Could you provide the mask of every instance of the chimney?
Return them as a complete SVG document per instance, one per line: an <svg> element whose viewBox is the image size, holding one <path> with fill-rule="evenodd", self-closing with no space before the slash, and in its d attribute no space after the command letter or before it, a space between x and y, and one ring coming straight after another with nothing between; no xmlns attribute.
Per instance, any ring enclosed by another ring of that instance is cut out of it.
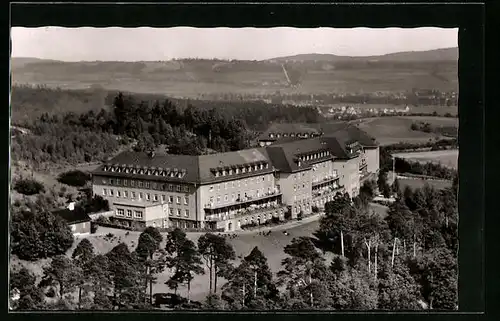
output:
<svg viewBox="0 0 500 321"><path fill-rule="evenodd" d="M70 202L67 207L67 209L70 209L68 210L73 211L75 206L75 202Z"/></svg>

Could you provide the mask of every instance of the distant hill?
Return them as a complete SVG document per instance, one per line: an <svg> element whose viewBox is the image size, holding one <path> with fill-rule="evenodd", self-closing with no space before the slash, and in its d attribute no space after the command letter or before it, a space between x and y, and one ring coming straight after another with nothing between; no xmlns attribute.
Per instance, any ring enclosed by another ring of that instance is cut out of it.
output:
<svg viewBox="0 0 500 321"><path fill-rule="evenodd" d="M339 56L331 54L319 54L315 53L309 54L301 54L292 56L280 57L266 60L269 61L275 61L279 62L286 61L300 61L304 62L309 61L337 62L376 61L414 62L446 61L458 61L458 47L454 48L448 48L425 51L420 51L400 52L377 56L352 57L350 56Z"/></svg>
<svg viewBox="0 0 500 321"><path fill-rule="evenodd" d="M174 97L197 98L213 95L252 95L256 96L280 94L309 94L371 92L399 92L417 89L433 89L447 91L458 91L458 47L428 51L395 53L381 56L359 57L348 57L325 54L310 54L279 58L262 61L243 61L237 60L225 61L214 59L182 59L166 61L137 61L133 62L107 61L89 61L69 62L32 58L11 58L12 84L44 85L66 89L80 89L99 88L116 91L130 91L138 93L167 94Z"/></svg>

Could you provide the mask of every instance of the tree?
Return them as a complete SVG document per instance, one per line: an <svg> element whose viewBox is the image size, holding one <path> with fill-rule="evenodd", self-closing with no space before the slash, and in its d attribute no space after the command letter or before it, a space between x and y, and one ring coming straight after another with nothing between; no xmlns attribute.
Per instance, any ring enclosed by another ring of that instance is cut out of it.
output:
<svg viewBox="0 0 500 321"><path fill-rule="evenodd" d="M82 297L82 292L85 286L88 285L91 275L90 271L91 266L90 265L95 255L93 246L88 239L82 239L75 249L72 254L72 258L74 263L79 269L82 273L79 276L77 281L78 285L78 308L81 309Z"/></svg>
<svg viewBox="0 0 500 321"><path fill-rule="evenodd" d="M227 275L231 270L231 266L230 261L235 259L235 252L231 245L227 243L225 238L211 233L207 233L198 238L198 249L204 260L209 270L210 276L209 281L210 294L213 290L215 294L217 290L217 277Z"/></svg>
<svg viewBox="0 0 500 321"><path fill-rule="evenodd" d="M113 308L112 304L108 297L108 293L110 292L112 281L111 279L112 275L111 271L108 269L110 264L107 256L103 255L95 255L88 265L89 284L91 285L91 289L94 293L94 298L90 308L94 310L108 310Z"/></svg>
<svg viewBox="0 0 500 321"><path fill-rule="evenodd" d="M257 307L261 309L271 304L270 300L277 301L279 293L272 279L272 273L267 263L267 259L257 247L254 247L250 254L244 258L238 267L237 267L229 274L228 281L223 287L223 298L232 306L237 309L247 307Z"/></svg>
<svg viewBox="0 0 500 321"><path fill-rule="evenodd" d="M404 262L396 262L394 266L387 264L385 264L381 270L379 277L378 291L379 303L378 308L386 310L419 310L420 308L419 301L421 296L419 287L415 280L411 275L408 268Z"/></svg>
<svg viewBox="0 0 500 321"><path fill-rule="evenodd" d="M319 230L314 233L318 240L316 243L318 247L325 251L339 251L340 255L345 256L345 238L350 235L353 230L354 225L355 210L351 203L349 196L341 196L343 197L338 197L333 201L325 203L325 216L321 218Z"/></svg>
<svg viewBox="0 0 500 321"><path fill-rule="evenodd" d="M19 297L17 301L11 299L11 309L20 310L35 310L41 307L45 299L42 292L40 290L36 285L36 276L24 267L17 271L10 271L10 292L13 293L17 290L19 293Z"/></svg>
<svg viewBox="0 0 500 321"><path fill-rule="evenodd" d="M74 238L66 222L59 217L43 209L40 213L35 214L32 210L26 210L14 211L11 223L11 252L22 259L34 261L40 258L46 258L65 253L72 245Z"/></svg>
<svg viewBox="0 0 500 321"><path fill-rule="evenodd" d="M173 231L168 234L166 242L165 250L167 255L166 260L166 265L169 269L173 269L173 273L171 277L167 282L167 284L172 290L173 288L176 295L179 284L182 283L183 279L182 273L179 272L182 260L181 256L182 252L181 252L184 244L187 240L186 233L179 228L175 228Z"/></svg>
<svg viewBox="0 0 500 321"><path fill-rule="evenodd" d="M146 271L146 292L148 284L149 281L149 286L150 294L149 292L150 304L152 305L153 296L152 293L152 286L155 279L152 274L156 273L161 272L163 268L163 256L161 252L159 252L161 243L163 239L162 235L156 228L152 227L147 227L141 234L138 241L138 245L135 251L137 254L140 261L145 265Z"/></svg>
<svg viewBox="0 0 500 321"><path fill-rule="evenodd" d="M77 170L73 170L71 171L65 172L59 175L57 179L59 182L68 185L76 187L82 187L86 185L88 181L90 181L91 177L90 174Z"/></svg>
<svg viewBox="0 0 500 321"><path fill-rule="evenodd" d="M49 287L58 286L59 290L59 298L63 299L66 294L70 293L73 289L78 283L78 277L82 272L79 268L74 265L72 261L67 257L63 255L59 255L54 257L51 261L50 265L43 268L43 272L44 274L40 285L43 287Z"/></svg>
<svg viewBox="0 0 500 321"><path fill-rule="evenodd" d="M293 238L291 243L284 247L284 252L289 256L282 260L283 269L277 274L281 284L286 284L289 293L291 297L300 297L310 307L327 305L329 297L327 290L322 283L328 273L324 262L324 258L317 252L313 242L310 238L305 237Z"/></svg>
<svg viewBox="0 0 500 321"><path fill-rule="evenodd" d="M33 195L37 194L42 193L46 190L45 189L44 185L40 182L39 182L34 179L20 179L15 182L14 183L14 190L24 195Z"/></svg>
<svg viewBox="0 0 500 321"><path fill-rule="evenodd" d="M132 304L140 302L144 302L144 300L140 300L140 293L144 294L144 291L137 292L145 284L140 281L145 279L144 278L137 259L129 250L125 243L120 243L109 252L106 255L108 262L108 267L113 285L114 304L120 307L124 304Z"/></svg>
<svg viewBox="0 0 500 321"><path fill-rule="evenodd" d="M183 283L187 283L187 295L188 305L190 302L190 297L191 283L193 279L195 274L204 274L204 270L202 266L202 263L200 255L197 250L195 244L190 240L186 240L182 245L178 256L179 258L179 264L176 272L180 275L179 280Z"/></svg>
<svg viewBox="0 0 500 321"><path fill-rule="evenodd" d="M372 180L368 180L364 182L360 189L360 197L361 195L364 197L368 200L371 201L376 196L375 194L378 187L376 182Z"/></svg>
<svg viewBox="0 0 500 321"><path fill-rule="evenodd" d="M389 197L391 189L387 181L388 181L388 175L387 177L388 171L384 169L381 169L379 173L379 177L377 182L379 190L384 196L385 197Z"/></svg>

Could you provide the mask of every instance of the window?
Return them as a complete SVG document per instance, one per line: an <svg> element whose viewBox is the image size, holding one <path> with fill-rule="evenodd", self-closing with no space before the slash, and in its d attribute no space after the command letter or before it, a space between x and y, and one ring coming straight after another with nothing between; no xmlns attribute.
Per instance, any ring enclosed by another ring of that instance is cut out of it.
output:
<svg viewBox="0 0 500 321"><path fill-rule="evenodd" d="M135 181L133 180L130 181L130 186L134 187L135 185Z"/></svg>
<svg viewBox="0 0 500 321"><path fill-rule="evenodd" d="M217 190L220 191L221 187L221 184L218 184L217 186Z"/></svg>
<svg viewBox="0 0 500 321"><path fill-rule="evenodd" d="M114 179L110 179L110 185L114 185Z"/></svg>
<svg viewBox="0 0 500 321"><path fill-rule="evenodd" d="M143 218L143 212L141 211L135 211L135 217L138 218Z"/></svg>
<svg viewBox="0 0 500 321"><path fill-rule="evenodd" d="M127 210L127 217L132 217L132 210L128 209Z"/></svg>
<svg viewBox="0 0 500 321"><path fill-rule="evenodd" d="M181 216L181 209L177 209L177 216Z"/></svg>
<svg viewBox="0 0 500 321"><path fill-rule="evenodd" d="M181 197L179 196L177 196L176 201L177 204L181 204Z"/></svg>
<svg viewBox="0 0 500 321"><path fill-rule="evenodd" d="M262 181L265 181L265 177L262 177Z"/></svg>
<svg viewBox="0 0 500 321"><path fill-rule="evenodd" d="M270 183L271 179L271 175L268 175L268 180Z"/></svg>
<svg viewBox="0 0 500 321"><path fill-rule="evenodd" d="M224 198L224 202L225 200L227 203L228 199L228 194L225 194Z"/></svg>
<svg viewBox="0 0 500 321"><path fill-rule="evenodd" d="M172 217L173 215L173 208L169 208L169 213Z"/></svg>
<svg viewBox="0 0 500 321"><path fill-rule="evenodd" d="M189 197L184 197L184 205L188 205L189 201Z"/></svg>
<svg viewBox="0 0 500 321"><path fill-rule="evenodd" d="M117 179L116 182L117 185L121 185L121 180L119 179Z"/></svg>
<svg viewBox="0 0 500 321"><path fill-rule="evenodd" d="M123 183L124 186L128 186L128 180L124 180Z"/></svg>
<svg viewBox="0 0 500 321"><path fill-rule="evenodd" d="M149 193L146 193L146 200L150 201L151 197Z"/></svg>
<svg viewBox="0 0 500 321"><path fill-rule="evenodd" d="M102 182L103 184L107 184L107 180L104 178L102 178Z"/></svg>
<svg viewBox="0 0 500 321"><path fill-rule="evenodd" d="M187 208L185 211L185 217L189 217L189 211Z"/></svg>
<svg viewBox="0 0 500 321"><path fill-rule="evenodd" d="M121 197L121 193L118 189L117 193L117 197Z"/></svg>
<svg viewBox="0 0 500 321"><path fill-rule="evenodd" d="M150 188L150 182L145 182L145 186L146 188Z"/></svg>
<svg viewBox="0 0 500 321"><path fill-rule="evenodd" d="M173 203L173 196L170 195L169 198L169 203Z"/></svg>
<svg viewBox="0 0 500 321"><path fill-rule="evenodd" d="M185 185L183 189L185 193L186 192L189 192L189 186L187 185Z"/></svg>
<svg viewBox="0 0 500 321"><path fill-rule="evenodd" d="M117 216L124 216L124 209L118 208L117 211Z"/></svg>
<svg viewBox="0 0 500 321"><path fill-rule="evenodd" d="M232 197L232 201L236 200L235 199L235 194L233 192Z"/></svg>
<svg viewBox="0 0 500 321"><path fill-rule="evenodd" d="M128 198L128 191L124 191L123 193L124 195L123 196L124 198Z"/></svg>
<svg viewBox="0 0 500 321"><path fill-rule="evenodd" d="M171 191L173 191L173 185L171 184L168 185L168 190Z"/></svg>
<svg viewBox="0 0 500 321"><path fill-rule="evenodd" d="M107 194L107 189L104 188L103 191L103 195L106 196Z"/></svg>
<svg viewBox="0 0 500 321"><path fill-rule="evenodd" d="M181 186L179 185L176 186L176 191L179 192L181 192Z"/></svg>
<svg viewBox="0 0 500 321"><path fill-rule="evenodd" d="M131 198L134 199L136 198L136 192L131 192Z"/></svg>
<svg viewBox="0 0 500 321"><path fill-rule="evenodd" d="M143 182L141 181L138 182L138 187L143 187Z"/></svg>
<svg viewBox="0 0 500 321"><path fill-rule="evenodd" d="M235 186L235 181L232 181L232 188L236 187Z"/></svg>
<svg viewBox="0 0 500 321"><path fill-rule="evenodd" d="M229 169L229 175L232 175L233 174L233 170L231 169Z"/></svg>
<svg viewBox="0 0 500 321"><path fill-rule="evenodd" d="M76 225L71 225L71 231L74 232L76 231Z"/></svg>
<svg viewBox="0 0 500 321"><path fill-rule="evenodd" d="M137 199L142 200L143 196L143 193L141 192L139 192L139 198Z"/></svg>
<svg viewBox="0 0 500 321"><path fill-rule="evenodd" d="M155 182L152 183L152 188L155 189L157 188L157 183Z"/></svg>
<svg viewBox="0 0 500 321"><path fill-rule="evenodd" d="M239 174L239 168L236 168L235 172L237 173L235 174Z"/></svg>
<svg viewBox="0 0 500 321"><path fill-rule="evenodd" d="M209 189L210 192L213 192L213 188L214 190L213 186L210 186Z"/></svg>
<svg viewBox="0 0 500 321"><path fill-rule="evenodd" d="M219 205L221 197L219 196L217 196L217 202Z"/></svg>
<svg viewBox="0 0 500 321"><path fill-rule="evenodd" d="M156 193L154 196L154 200L156 203L159 199L158 200L158 196Z"/></svg>
<svg viewBox="0 0 500 321"><path fill-rule="evenodd" d="M166 195L162 195L162 201L165 202L166 200Z"/></svg>

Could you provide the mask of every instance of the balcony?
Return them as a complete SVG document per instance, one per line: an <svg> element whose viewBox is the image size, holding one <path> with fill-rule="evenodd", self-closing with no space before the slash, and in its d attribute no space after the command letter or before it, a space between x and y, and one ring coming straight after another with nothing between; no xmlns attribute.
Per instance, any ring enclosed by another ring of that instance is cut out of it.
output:
<svg viewBox="0 0 500 321"><path fill-rule="evenodd" d="M320 190L314 191L313 191L312 195L313 199L316 198L327 197L332 195L336 195L337 192L341 192L344 188L345 187L337 184L334 185Z"/></svg>
<svg viewBox="0 0 500 321"><path fill-rule="evenodd" d="M205 221L218 222L227 220L235 218L240 218L249 215L256 215L278 210L281 209L286 209L286 205L280 204L269 204L269 205L258 207L250 207L242 209L228 213L223 213L207 215L205 217Z"/></svg>
<svg viewBox="0 0 500 321"><path fill-rule="evenodd" d="M280 196L282 194L278 187L273 190L273 191L265 193L261 195L252 197L250 196L241 196L235 200L228 203L216 204L212 202L204 205L205 210L206 209L212 210L219 209L234 206L242 206L268 199L274 198Z"/></svg>
<svg viewBox="0 0 500 321"><path fill-rule="evenodd" d="M340 178L339 177L338 175L329 175L321 179L313 180L312 185L313 188L336 180Z"/></svg>

